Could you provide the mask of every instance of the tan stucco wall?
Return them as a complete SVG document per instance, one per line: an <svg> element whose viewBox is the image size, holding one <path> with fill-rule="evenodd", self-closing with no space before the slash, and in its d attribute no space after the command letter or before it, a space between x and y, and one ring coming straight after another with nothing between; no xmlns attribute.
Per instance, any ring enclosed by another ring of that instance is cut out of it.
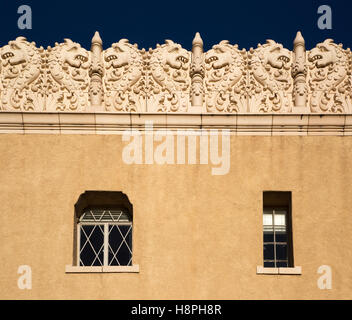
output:
<svg viewBox="0 0 352 320"><path fill-rule="evenodd" d="M352 299L352 137L231 137L231 171L225 176L211 176L211 165L128 165L123 163L121 153L124 144L120 136L76 135L0 135L0 202L1 206L0 223L0 299L216 299ZM72 263L74 204L84 190L117 190L127 194L134 207L134 263L140 265L140 274L117 273L105 274L65 274L65 266ZM262 194L263 190L277 190L292 191L294 255L295 265L302 267L302 275L256 275L256 265L262 265ZM17 285L19 265L29 265L32 269L32 290L20 290ZM332 266L332 290L318 290L317 281L320 276L317 272L320 265Z"/></svg>

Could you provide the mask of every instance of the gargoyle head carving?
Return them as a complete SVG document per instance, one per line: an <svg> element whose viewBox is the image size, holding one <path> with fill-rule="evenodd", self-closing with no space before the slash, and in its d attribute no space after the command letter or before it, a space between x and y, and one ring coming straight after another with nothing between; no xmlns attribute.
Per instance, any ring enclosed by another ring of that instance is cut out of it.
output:
<svg viewBox="0 0 352 320"><path fill-rule="evenodd" d="M81 48L80 44L76 43L69 39L64 39L64 44L63 49L64 47L63 58L63 62L68 64L73 67L78 68L82 66L86 68L89 67L87 63L89 58L88 53L85 49Z"/></svg>
<svg viewBox="0 0 352 320"><path fill-rule="evenodd" d="M215 69L220 69L230 65L234 62L234 55L232 54L233 50L233 46L229 45L229 41L225 40L223 40L218 44L213 46L211 50L208 51L205 56L205 60L206 64Z"/></svg>
<svg viewBox="0 0 352 320"><path fill-rule="evenodd" d="M264 64L269 64L271 67L279 69L287 67L291 61L291 52L280 44L272 40L267 40L267 45L264 52Z"/></svg>
<svg viewBox="0 0 352 320"><path fill-rule="evenodd" d="M17 40L11 41L8 44L1 49L1 57L3 61L3 65L5 66L9 64L12 66L18 65L24 63L26 63L28 59L27 54L26 45L27 41L25 37L19 37L15 39Z"/></svg>
<svg viewBox="0 0 352 320"><path fill-rule="evenodd" d="M163 52L164 64L170 66L171 68L178 69L185 69L187 68L187 64L189 61L189 52L181 47L181 45L173 42L172 40L165 40L166 47L165 45L166 50L167 51Z"/></svg>
<svg viewBox="0 0 352 320"><path fill-rule="evenodd" d="M327 66L336 62L337 60L336 54L336 50L333 44L333 40L332 39L328 39L321 43L316 46L316 47L311 50L308 56L308 61L314 63L316 67L321 68L323 68Z"/></svg>
<svg viewBox="0 0 352 320"><path fill-rule="evenodd" d="M129 45L129 40L125 39L122 39L118 42L111 45L113 46L109 48L105 51L104 55L104 59L107 64L107 66L108 70L112 65L114 68L120 68L122 67L130 64L132 58L132 53L133 51L131 47L133 47L130 43Z"/></svg>

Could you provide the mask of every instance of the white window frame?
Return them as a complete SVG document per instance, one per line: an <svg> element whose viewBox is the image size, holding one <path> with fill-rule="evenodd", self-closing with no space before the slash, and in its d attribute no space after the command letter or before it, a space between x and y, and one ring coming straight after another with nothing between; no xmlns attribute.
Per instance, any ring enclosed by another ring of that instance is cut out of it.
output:
<svg viewBox="0 0 352 320"><path fill-rule="evenodd" d="M133 265L133 221L105 221L107 220L99 221L79 221L76 225L77 228L76 233L76 246L76 257L77 265L73 266L67 264L65 271L67 273L83 273L87 272L91 273L110 272L118 272L135 273L139 273L139 265ZM103 226L104 238L103 248L104 252L103 257L103 265L99 266L80 266L81 261L80 258L81 250L80 246L81 238L81 225L99 225ZM114 266L109 265L108 257L109 253L109 226L113 226L118 225L130 226L131 230L127 231L131 233L132 240L130 244L131 245L127 244L131 252L131 259L129 265L112 265ZM100 210L115 210L113 209L102 209Z"/></svg>

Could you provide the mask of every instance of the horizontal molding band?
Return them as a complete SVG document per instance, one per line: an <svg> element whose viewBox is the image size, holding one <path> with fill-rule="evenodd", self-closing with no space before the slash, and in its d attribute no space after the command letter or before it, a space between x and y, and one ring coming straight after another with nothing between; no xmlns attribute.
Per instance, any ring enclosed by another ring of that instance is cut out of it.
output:
<svg viewBox="0 0 352 320"><path fill-rule="evenodd" d="M22 112L0 112L0 133L29 134L121 134L127 130L137 129L141 131L162 129L169 130L192 130L196 131L216 129L220 130L224 129L229 130L232 135L319 135L352 136L352 114L213 114L189 113L92 113Z"/></svg>

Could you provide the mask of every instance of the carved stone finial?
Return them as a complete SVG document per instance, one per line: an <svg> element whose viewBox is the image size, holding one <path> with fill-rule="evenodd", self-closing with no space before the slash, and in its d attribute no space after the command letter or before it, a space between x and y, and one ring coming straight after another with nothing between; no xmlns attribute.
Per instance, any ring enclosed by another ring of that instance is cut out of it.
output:
<svg viewBox="0 0 352 320"><path fill-rule="evenodd" d="M298 31L296 37L294 41L294 61L292 69L292 76L294 79L293 97L294 101L294 107L305 108L307 105L307 95L308 91L306 81L307 72L306 55L305 41L300 31Z"/></svg>
<svg viewBox="0 0 352 320"><path fill-rule="evenodd" d="M199 32L197 32L192 42L192 46L194 47L197 46L201 46L199 47L203 48L203 41L201 37Z"/></svg>
<svg viewBox="0 0 352 320"><path fill-rule="evenodd" d="M192 45L192 61L190 73L191 79L191 105L197 107L202 107L203 104L204 90L203 82L205 74L205 70L203 62L203 41L199 33L197 32L193 40Z"/></svg>
<svg viewBox="0 0 352 320"><path fill-rule="evenodd" d="M294 41L294 48L295 48L300 45L303 46L305 46L305 41L300 31L298 31L296 35L296 37Z"/></svg>
<svg viewBox="0 0 352 320"><path fill-rule="evenodd" d="M98 44L102 46L103 43L102 40L98 31L96 31L92 39L92 44Z"/></svg>
<svg viewBox="0 0 352 320"><path fill-rule="evenodd" d="M103 72L102 53L103 49L102 45L103 43L98 31L96 31L92 39L91 49L92 55L92 62L89 70L89 74L91 78L90 87L90 101L92 107L101 107L103 98L103 89L102 82Z"/></svg>

